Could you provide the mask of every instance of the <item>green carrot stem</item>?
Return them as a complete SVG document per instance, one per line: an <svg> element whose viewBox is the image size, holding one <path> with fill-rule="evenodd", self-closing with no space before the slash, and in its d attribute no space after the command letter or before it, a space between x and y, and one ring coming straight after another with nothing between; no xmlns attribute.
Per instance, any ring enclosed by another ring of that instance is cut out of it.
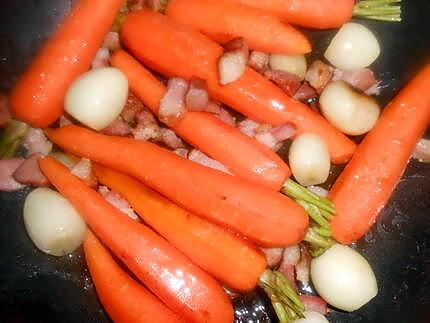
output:
<svg viewBox="0 0 430 323"><path fill-rule="evenodd" d="M384 21L389 21L396 22L401 21L401 6L395 4L400 4L402 0L362 0L357 2L354 8L353 12L354 16L369 19Z"/></svg>
<svg viewBox="0 0 430 323"><path fill-rule="evenodd" d="M284 184L281 190L283 193L295 199L304 201L312 204L316 206L321 209L333 214L335 213L335 209L332 203L329 199L319 196L302 186L290 179L288 179Z"/></svg>
<svg viewBox="0 0 430 323"><path fill-rule="evenodd" d="M314 205L309 203L302 200L296 200L297 203L302 206L311 218L318 224L322 227L325 228L329 229L330 228L330 224L322 214L320 210Z"/></svg>

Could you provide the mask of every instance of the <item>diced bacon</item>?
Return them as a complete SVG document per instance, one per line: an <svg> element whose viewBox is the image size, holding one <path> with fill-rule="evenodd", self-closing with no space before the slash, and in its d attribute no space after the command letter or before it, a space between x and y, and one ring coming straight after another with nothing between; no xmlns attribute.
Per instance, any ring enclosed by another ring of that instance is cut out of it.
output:
<svg viewBox="0 0 430 323"><path fill-rule="evenodd" d="M306 74L305 79L319 94L331 80L333 73L333 68L319 60L315 60L309 67Z"/></svg>
<svg viewBox="0 0 430 323"><path fill-rule="evenodd" d="M375 79L373 71L367 68L357 70L349 71L338 69L334 69L333 81L337 81L340 80L345 82L355 88L363 91L367 89L371 86L376 83L376 79Z"/></svg>
<svg viewBox="0 0 430 323"><path fill-rule="evenodd" d="M188 159L204 166L218 170L222 172L229 173L230 173L228 169L224 165L217 161L209 157L205 154L199 150L195 149L192 149L188 155Z"/></svg>
<svg viewBox="0 0 430 323"><path fill-rule="evenodd" d="M321 315L326 315L327 313L327 304L322 298L318 296L308 295L299 295L301 301L304 306L306 311L313 311L323 314Z"/></svg>
<svg viewBox="0 0 430 323"><path fill-rule="evenodd" d="M73 123L70 118L64 115L61 115L61 116L59 120L59 127L62 127L73 124Z"/></svg>
<svg viewBox="0 0 430 323"><path fill-rule="evenodd" d="M129 124L124 121L121 117L118 117L109 125L101 131L102 133L107 135L124 136L131 134L131 128Z"/></svg>
<svg viewBox="0 0 430 323"><path fill-rule="evenodd" d="M93 60L91 65L92 69L96 69L109 66L109 63L110 53L108 49L104 47L101 47L96 54L95 58Z"/></svg>
<svg viewBox="0 0 430 323"><path fill-rule="evenodd" d="M22 158L10 158L6 159L0 159L0 191L6 191L10 192L20 190L26 186L18 182L14 179L13 174L21 165L25 160Z"/></svg>
<svg viewBox="0 0 430 323"><path fill-rule="evenodd" d="M297 263L296 268L296 276L297 280L306 285L310 282L310 268L311 258L309 253L306 247L302 246L301 247L301 257L299 262Z"/></svg>
<svg viewBox="0 0 430 323"><path fill-rule="evenodd" d="M262 52L256 51L252 51L249 58L248 62L248 66L249 66L259 72L263 72L269 69L269 62L270 58L269 54Z"/></svg>
<svg viewBox="0 0 430 323"><path fill-rule="evenodd" d="M363 92L367 95L371 96L375 96L379 95L381 91L380 84L382 82L377 82L366 90Z"/></svg>
<svg viewBox="0 0 430 323"><path fill-rule="evenodd" d="M420 161L421 162L430 162L430 141L429 139L425 139L423 138L418 142L414 151L412 157Z"/></svg>
<svg viewBox="0 0 430 323"><path fill-rule="evenodd" d="M266 260L268 267L273 268L277 267L281 261L282 260L283 250L282 248L260 248L263 252L266 258Z"/></svg>
<svg viewBox="0 0 430 323"><path fill-rule="evenodd" d="M295 99L306 103L311 100L315 101L318 99L318 95L316 91L313 87L310 86L308 82L303 82L303 83L294 95Z"/></svg>
<svg viewBox="0 0 430 323"><path fill-rule="evenodd" d="M11 115L9 108L9 104L7 95L0 93L0 128L6 127L11 119L12 118Z"/></svg>
<svg viewBox="0 0 430 323"><path fill-rule="evenodd" d="M18 168L13 174L15 180L23 184L30 185L38 187L41 186L46 186L50 184L48 180L41 171L38 163L39 159L43 157L39 152L28 157Z"/></svg>
<svg viewBox="0 0 430 323"><path fill-rule="evenodd" d="M22 144L27 151L27 156L37 153L41 153L43 155L48 155L51 151L53 146L52 142L48 141L42 130L37 128L30 128L27 133L22 143Z"/></svg>
<svg viewBox="0 0 430 323"><path fill-rule="evenodd" d="M120 41L118 32L110 31L106 34L106 35L102 46L110 51L114 51L120 48Z"/></svg>
<svg viewBox="0 0 430 323"><path fill-rule="evenodd" d="M258 127L259 129L260 124L250 119L246 119L240 122L239 121L238 127L241 132L248 136L252 138L255 137Z"/></svg>
<svg viewBox="0 0 430 323"><path fill-rule="evenodd" d="M289 246L284 249L282 257L282 263L295 266L300 261L301 255L300 247L297 245L291 245L293 246Z"/></svg>
<svg viewBox="0 0 430 323"><path fill-rule="evenodd" d="M220 103L216 102L211 100L207 105L204 111L207 112L215 114L219 114L222 108L221 107Z"/></svg>
<svg viewBox="0 0 430 323"><path fill-rule="evenodd" d="M298 289L297 288L295 277L295 269L294 265L292 265L285 263L281 263L281 264L277 270L284 274L294 289Z"/></svg>
<svg viewBox="0 0 430 323"><path fill-rule="evenodd" d="M88 186L93 187L97 185L97 181L93 173L92 172L92 165L90 160L86 158L81 158L79 162L73 166L72 170L71 168L71 173L76 176L83 180Z"/></svg>
<svg viewBox="0 0 430 323"><path fill-rule="evenodd" d="M99 186L98 191L105 199L105 200L132 219L137 221L139 218L137 214L134 211L126 199L119 193L113 190L108 190L110 189L105 186Z"/></svg>
<svg viewBox="0 0 430 323"><path fill-rule="evenodd" d="M216 117L225 123L232 126L236 126L236 120L226 109L222 108L221 107L219 112L215 114Z"/></svg>
<svg viewBox="0 0 430 323"><path fill-rule="evenodd" d="M242 76L246 69L248 61L249 55L249 49L243 38L236 38L225 44L225 48L224 53L220 58L218 62L219 80L219 84L225 85L233 82L237 80Z"/></svg>
<svg viewBox="0 0 430 323"><path fill-rule="evenodd" d="M135 122L135 118L138 113L145 108L143 104L136 96L131 93L130 92L126 103L121 113L121 118L122 116L123 120L129 123Z"/></svg>
<svg viewBox="0 0 430 323"><path fill-rule="evenodd" d="M275 137L270 131L265 131L267 132L260 132L255 135L255 139L266 146L273 150L277 150L280 148L279 143L279 142Z"/></svg>
<svg viewBox="0 0 430 323"><path fill-rule="evenodd" d="M157 121L154 115L150 112L144 109L138 112L135 117L136 122L140 125L146 126L153 125L158 125Z"/></svg>
<svg viewBox="0 0 430 323"><path fill-rule="evenodd" d="M328 193L329 192L325 189L319 186L308 186L307 189L317 195L323 197L327 197Z"/></svg>
<svg viewBox="0 0 430 323"><path fill-rule="evenodd" d="M201 79L196 77L192 77L190 81L190 85L187 93L185 98L186 106L187 110L194 111L204 111L210 100L209 95L206 89L206 82Z"/></svg>
<svg viewBox="0 0 430 323"><path fill-rule="evenodd" d="M291 137L295 136L296 132L296 128L292 124L288 123L286 124L277 126L270 129L270 132L275 138L278 142L281 142L291 138Z"/></svg>
<svg viewBox="0 0 430 323"><path fill-rule="evenodd" d="M183 117L186 112L185 101L185 96L188 90L188 82L181 78L171 78L168 82L167 89L160 103L158 115L159 119L164 123L168 125L173 125L179 120Z"/></svg>
<svg viewBox="0 0 430 323"><path fill-rule="evenodd" d="M373 71L368 68L364 68L358 70L350 71L346 71L338 69L335 69L333 76L333 81L341 80L349 84L353 87L363 92L369 90L369 88L376 86L377 87L378 82L375 77ZM375 91L374 89L371 90Z"/></svg>
<svg viewBox="0 0 430 323"><path fill-rule="evenodd" d="M189 151L185 148L178 148L173 151L173 152L179 156L180 156L184 158L188 158L188 155Z"/></svg>
<svg viewBox="0 0 430 323"><path fill-rule="evenodd" d="M146 126L142 124L138 124L136 128L132 129L132 133L134 138L140 140L147 140L156 139L160 137L160 131L161 131L160 127L156 124L151 124Z"/></svg>
<svg viewBox="0 0 430 323"><path fill-rule="evenodd" d="M168 147L172 149L175 149L184 147L184 145L182 141L176 134L176 133L169 129L165 128L161 128L160 133L160 137L157 139Z"/></svg>
<svg viewBox="0 0 430 323"><path fill-rule="evenodd" d="M301 81L299 77L295 75L288 73L284 71L276 70L267 70L264 72L264 76L279 86L286 94L290 96L294 96L297 91L300 87L301 85Z"/></svg>

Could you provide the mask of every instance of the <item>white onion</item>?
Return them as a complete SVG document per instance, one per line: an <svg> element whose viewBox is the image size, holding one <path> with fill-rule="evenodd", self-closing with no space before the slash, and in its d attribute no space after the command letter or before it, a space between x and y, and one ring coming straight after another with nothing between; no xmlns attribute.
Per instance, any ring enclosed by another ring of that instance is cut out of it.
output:
<svg viewBox="0 0 430 323"><path fill-rule="evenodd" d="M327 146L321 138L313 134L302 134L294 139L289 152L289 163L293 174L296 180L302 185L306 186L324 183L328 177L330 169L330 158Z"/></svg>
<svg viewBox="0 0 430 323"><path fill-rule="evenodd" d="M56 256L62 256L73 251L81 245L85 238L87 230L86 225L78 213L70 203L63 197L59 193L48 188L37 188L30 193L25 200L23 214L25 227L29 236L36 246L42 251L48 254Z"/></svg>
<svg viewBox="0 0 430 323"><path fill-rule="evenodd" d="M349 135L360 135L368 132L374 127L379 117L380 111L378 103L372 98L364 94L356 92L348 85L342 81L336 81L328 84L320 95L320 104L322 113L329 121L332 124L341 131Z"/></svg>
<svg viewBox="0 0 430 323"><path fill-rule="evenodd" d="M354 70L367 67L376 60L380 53L380 47L378 41L372 32L366 27L357 23L347 23L342 26L332 40L324 55L325 57L330 63L338 68L346 70Z"/></svg>
<svg viewBox="0 0 430 323"><path fill-rule="evenodd" d="M304 79L306 74L307 68L307 64L306 59L304 55L291 55L271 54L269 62L270 68L273 70L278 70L282 71L298 76L302 80Z"/></svg>
<svg viewBox="0 0 430 323"><path fill-rule="evenodd" d="M235 51L225 52L220 58L218 63L219 77L219 84L226 85L233 82L237 80L245 73L248 59L248 55L240 50Z"/></svg>
<svg viewBox="0 0 430 323"><path fill-rule="evenodd" d="M322 255L312 260L311 265L311 275L312 281L318 293L328 304L345 311L353 311L358 309L367 303L377 295L378 291L376 279L372 269L367 260L356 251L347 246L336 244L329 249Z"/></svg>
<svg viewBox="0 0 430 323"><path fill-rule="evenodd" d="M54 158L58 161L60 162L68 168L71 169L76 165L76 162L71 159L70 157L65 154L61 152L53 152L49 154L49 156Z"/></svg>
<svg viewBox="0 0 430 323"><path fill-rule="evenodd" d="M325 316L320 313L313 311L304 311L303 313L305 317L305 318L294 320L293 323L329 323L329 322Z"/></svg>
<svg viewBox="0 0 430 323"><path fill-rule="evenodd" d="M106 127L114 121L120 114L126 102L128 95L128 81L126 76L118 69L110 67L106 67L90 71L84 74L74 81L66 93L65 102L65 108L68 113L76 119L85 125L96 130L100 130Z"/></svg>

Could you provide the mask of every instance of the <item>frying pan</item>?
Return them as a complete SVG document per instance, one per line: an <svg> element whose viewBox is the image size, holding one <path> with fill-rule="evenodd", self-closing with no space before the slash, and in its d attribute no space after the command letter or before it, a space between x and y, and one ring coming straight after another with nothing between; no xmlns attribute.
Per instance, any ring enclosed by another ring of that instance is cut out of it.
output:
<svg viewBox="0 0 430 323"><path fill-rule="evenodd" d="M374 227L356 246L373 266L379 285L379 295L361 309L353 313L333 312L329 315L330 322L399 322L412 323L429 322L428 309L430 305L430 165L411 161L393 196ZM62 258L47 256L36 249L25 233L21 213L24 199L29 189L16 193L0 193L0 322L109 322L109 318L100 306L87 271L81 250ZM0 1L0 91L9 91L22 71L72 5L72 0L22 0L18 1ZM381 104L385 104L398 90L430 57L430 2L426 0L403 0L403 22L399 24L365 22L376 34L382 45L382 55L373 66L382 82ZM267 300L257 293L245 296L236 303L237 312L248 309L266 314L271 312ZM325 49L334 31L307 31L316 49L315 55L322 55L317 49ZM260 321L269 322L268 316Z"/></svg>

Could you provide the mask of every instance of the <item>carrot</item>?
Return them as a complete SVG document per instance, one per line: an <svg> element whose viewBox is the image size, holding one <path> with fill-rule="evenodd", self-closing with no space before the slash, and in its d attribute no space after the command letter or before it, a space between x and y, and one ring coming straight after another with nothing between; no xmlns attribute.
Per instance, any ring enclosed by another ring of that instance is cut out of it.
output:
<svg viewBox="0 0 430 323"><path fill-rule="evenodd" d="M246 180L217 171L177 156L176 154L149 142L136 140L128 138L103 135L81 127L71 125L57 129L45 131L49 138L62 148L72 153L92 160L133 176L171 200L187 209L191 212L228 227L240 233L265 246L283 246L299 242L303 237L308 226L308 217L300 206L282 194L253 184Z"/></svg>
<svg viewBox="0 0 430 323"><path fill-rule="evenodd" d="M332 221L333 236L342 243L349 243L362 237L369 229L390 197L405 168L418 140L424 133L430 122L430 63L413 79L403 89L384 110L376 126L365 138L358 148L356 153L335 183L329 195L336 207L337 214Z"/></svg>
<svg viewBox="0 0 430 323"><path fill-rule="evenodd" d="M96 237L90 232L89 232L84 243L84 247L87 264L99 298L104 308L112 320L119 323L136 322L148 323L153 322L185 322L180 318L151 293L145 288L132 279L127 273L122 270L109 253Z"/></svg>
<svg viewBox="0 0 430 323"><path fill-rule="evenodd" d="M355 0L267 0L263 1L259 0L227 0L228 2L245 5L258 10L268 13L292 24L298 25L311 28L326 29L339 27L351 19L353 12Z"/></svg>
<svg viewBox="0 0 430 323"><path fill-rule="evenodd" d="M10 97L10 106L15 117L37 127L46 127L58 119L63 111L63 102L66 92L70 85L77 77L88 69L106 34L109 30L124 0L80 0L75 6L72 11L53 36L48 41L18 82Z"/></svg>
<svg viewBox="0 0 430 323"><path fill-rule="evenodd" d="M225 285L235 290L248 291L254 289L266 266L265 257L248 243L217 226L177 206L157 193L147 188L137 180L95 163L93 168L97 177L101 183L120 193L126 199L143 220L195 263Z"/></svg>
<svg viewBox="0 0 430 323"><path fill-rule="evenodd" d="M183 24L196 29L218 42L224 43L234 38L243 37L251 49L269 53L290 54L304 54L311 51L311 45L305 36L299 31L290 25L279 21L278 19L271 16L262 14L261 11L237 4L231 3L221 0L169 0L166 10L166 15Z"/></svg>
<svg viewBox="0 0 430 323"><path fill-rule="evenodd" d="M203 112L193 112L189 111L173 128L175 132L191 144L222 163L236 175L278 191L291 173L284 161L272 150L255 140L243 134L236 128L226 124L211 114ZM159 103L165 92L165 86L158 80L138 62L123 50L118 50L111 56L111 64L120 69L127 75L131 89L136 96L157 115Z"/></svg>
<svg viewBox="0 0 430 323"><path fill-rule="evenodd" d="M103 197L89 187L80 179L71 174L65 166L51 157L46 157L39 162L42 171L49 180L59 191L77 210L89 226L105 245L156 295L175 312L192 322L233 322L233 310L230 300L221 287L214 279L193 263L165 240L143 224L133 221L107 202Z"/></svg>
<svg viewBox="0 0 430 323"><path fill-rule="evenodd" d="M188 79L195 75L207 81L208 89L212 96L252 119L265 123L276 125L290 122L296 126L298 134L309 132L316 134L324 139L329 148L332 161L336 163L343 163L349 160L355 149L356 145L349 139L329 124L323 117L316 113L300 102L289 97L279 88L254 70L248 68L240 79L226 86L222 86L218 83L217 66L218 59L223 53L222 47L198 32L174 21L163 15L149 11L132 12L126 19L122 29L121 36L124 45L140 60L152 68L168 76L179 76Z"/></svg>

